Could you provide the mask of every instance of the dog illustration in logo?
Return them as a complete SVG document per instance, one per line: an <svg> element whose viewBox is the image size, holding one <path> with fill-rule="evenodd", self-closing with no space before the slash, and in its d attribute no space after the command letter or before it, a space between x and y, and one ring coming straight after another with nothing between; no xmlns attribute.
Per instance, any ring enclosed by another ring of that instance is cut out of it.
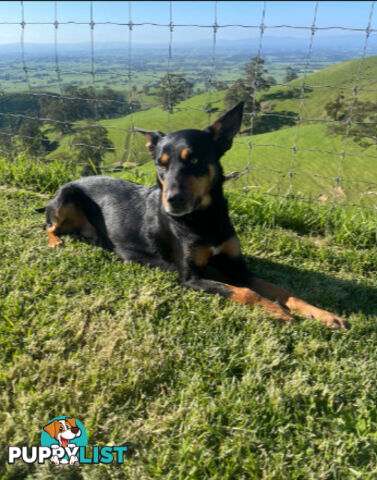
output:
<svg viewBox="0 0 377 480"><path fill-rule="evenodd" d="M63 419L55 420L43 427L43 430L47 432L51 437L58 441L59 447L66 448L74 448L78 446L73 443L69 441L81 436L81 432L80 428L76 424L76 420L71 417L66 417ZM78 457L75 455L70 456L68 461L65 457L60 460L56 454L51 457L51 462L57 465L59 464L74 464L78 462Z"/></svg>

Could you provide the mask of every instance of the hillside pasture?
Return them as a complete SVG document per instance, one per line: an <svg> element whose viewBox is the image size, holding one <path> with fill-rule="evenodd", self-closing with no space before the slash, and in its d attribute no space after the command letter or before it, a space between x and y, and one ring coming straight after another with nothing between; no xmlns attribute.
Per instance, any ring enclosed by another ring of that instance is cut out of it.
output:
<svg viewBox="0 0 377 480"><path fill-rule="evenodd" d="M373 208L377 203L376 146L362 147L351 138L343 135L328 135L326 123L321 120L328 120L324 108L326 104L339 90L324 87L343 87L349 90L342 90L346 98L351 98L360 59L337 64L307 76L305 80L306 90L301 114L302 118L298 126L284 127L268 133L249 136L238 136L233 147L222 160L226 172L243 171L248 164L251 172L232 184L236 188L242 187L262 189L271 194L285 195L292 192L308 199L320 199L325 202L354 203ZM114 150L105 154L105 166L111 170L113 165L123 165L127 170L137 165L136 175L152 173L153 166L145 147L145 139L139 134L132 134L133 127L170 131L188 128L203 128L216 118L224 109L224 91L212 91L191 98L177 105L172 114L157 107L120 118L98 122L108 129L108 134L114 145ZM273 86L266 92L259 92L258 97L262 105L271 104L271 114L285 114L296 115L300 110L300 91L303 79L298 78L285 86ZM356 97L362 101L374 101L373 92L367 91L376 87L377 57L368 57L363 60L358 83L360 90ZM59 160L60 154L70 152L72 137L68 136L62 139L60 147L48 157ZM203 110L203 106L210 103L211 107L210 115ZM298 150L294 155L292 149L295 145ZM345 157L342 162L341 153L344 149Z"/></svg>

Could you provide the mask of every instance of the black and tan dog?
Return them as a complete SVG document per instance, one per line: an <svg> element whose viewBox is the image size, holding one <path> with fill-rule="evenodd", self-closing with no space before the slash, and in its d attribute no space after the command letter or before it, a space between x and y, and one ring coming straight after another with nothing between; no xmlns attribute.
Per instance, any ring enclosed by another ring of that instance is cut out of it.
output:
<svg viewBox="0 0 377 480"><path fill-rule="evenodd" d="M178 270L183 286L222 296L253 307L257 305L266 310L273 316L288 322L293 320L290 311L313 318L332 328L345 328L343 319L329 312L313 306L282 289L257 277L249 272L240 250L240 244L229 218L227 203L223 195L223 173L219 158L230 148L241 123L243 104L239 103L203 130L187 129L165 134L159 131L135 130L146 136L148 148L154 160L157 173L157 186L145 187L125 180L99 176L87 177L64 185L46 207L48 243L55 248L63 243L58 234L74 232L99 240L113 250L126 262L132 261L169 270ZM207 265L215 267L226 277L226 283L205 278Z"/></svg>

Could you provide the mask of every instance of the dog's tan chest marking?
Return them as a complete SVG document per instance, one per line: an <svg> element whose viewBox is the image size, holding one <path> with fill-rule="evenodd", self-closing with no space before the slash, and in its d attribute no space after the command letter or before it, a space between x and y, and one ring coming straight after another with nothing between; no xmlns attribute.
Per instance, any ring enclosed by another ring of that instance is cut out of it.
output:
<svg viewBox="0 0 377 480"><path fill-rule="evenodd" d="M233 258L237 257L241 254L240 245L239 241L236 235L234 235L227 240L221 245L217 248L217 253L214 253L214 255L222 253L229 257L229 258Z"/></svg>
<svg viewBox="0 0 377 480"><path fill-rule="evenodd" d="M216 255L223 254L230 258L234 258L240 255L240 246L238 238L234 235L220 245L218 246L210 246L198 245L192 248L190 257L191 257L196 266L202 267L207 265L211 257Z"/></svg>
<svg viewBox="0 0 377 480"><path fill-rule="evenodd" d="M194 247L191 251L191 258L195 265L199 267L204 267L208 264L209 260L212 255L212 251L211 248L212 247L199 245Z"/></svg>

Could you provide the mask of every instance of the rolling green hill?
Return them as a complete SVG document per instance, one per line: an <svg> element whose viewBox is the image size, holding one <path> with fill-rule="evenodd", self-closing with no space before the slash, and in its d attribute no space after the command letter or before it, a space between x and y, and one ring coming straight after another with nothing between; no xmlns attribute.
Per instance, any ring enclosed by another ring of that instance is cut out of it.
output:
<svg viewBox="0 0 377 480"><path fill-rule="evenodd" d="M375 146L364 149L349 139L346 144L346 152L352 156L346 156L342 164L340 153L343 149L343 140L340 136L326 135L326 126L322 124L300 125L297 140L297 146L298 150L294 156L291 148L295 142L297 128L294 127L251 137L241 137L236 140L233 147L222 160L226 171L235 170L239 171L246 167L249 158L251 170L249 174L242 177L235 182L236 187L241 185L250 187L261 186L267 191L276 194L285 194L289 191L290 183L289 171L293 171L292 184L293 191L306 197L316 198L320 197L326 201L331 201L359 203L366 206L376 204L377 190L377 167L375 158L363 157L367 155L376 155ZM337 184L335 180L339 175L341 188L335 188ZM317 152L311 150L322 150L326 152L339 152L339 154ZM253 144L249 155L248 143L251 139ZM375 182L375 186L360 182Z"/></svg>
<svg viewBox="0 0 377 480"><path fill-rule="evenodd" d="M304 83L311 88L305 90L304 105L302 112L302 116L307 119L311 118L316 119L325 117L324 107L326 103L340 91L343 93L346 99L352 98L352 89L355 85L360 59L336 64L307 76ZM258 99L263 102L273 103L274 107L274 111L291 111L297 113L299 110L300 101L299 99L303 78L297 78L288 84L288 87L284 86L273 86L266 92L259 93ZM357 84L360 89L377 90L377 56L373 56L364 58L361 68L359 79ZM357 93L357 99L364 101L366 100L375 101L376 97L376 91L364 91L362 90ZM294 87L297 92L296 96L292 96ZM331 87L342 87L347 90L341 90Z"/></svg>
<svg viewBox="0 0 377 480"><path fill-rule="evenodd" d="M236 186L261 187L275 194L285 194L291 185L294 192L315 198L320 196L323 200L353 202L369 205L377 203L377 174L376 159L372 157L377 155L375 147L364 148L357 144L350 138L345 143L346 156L344 162L340 163L340 154L344 146L344 137L326 134L326 124L305 121L305 118L325 119L324 106L339 90L331 88L313 88L306 92L302 112L304 119L301 123L297 135L297 127L284 128L268 133L251 137L238 137L232 150L228 152L223 162L226 171L241 170L250 162L251 172L232 184ZM179 104L171 115L157 107L120 118L105 120L98 123L108 128L109 136L114 143L115 151L107 154L105 158L106 165L145 163L139 170L143 172L152 172L152 167L149 156L146 151L144 138L138 134L131 134L130 130L135 126L147 129L155 129L169 131L185 128L202 128L209 123L209 116L201 109L210 99L212 106L211 121L224 109L223 99L225 93L217 91L196 96ZM337 64L308 76L305 81L307 85L320 86L318 85L353 87L359 64L359 60ZM300 106L300 98L287 98L293 91L291 87L299 89L302 83L302 77L291 82L288 87L274 86L267 92L262 92L259 98L262 102L273 104L273 112L288 111L298 113ZM364 59L358 82L359 87L370 89L376 88L377 78L377 56ZM50 156L58 159L61 152L67 150L70 137L65 137L57 151ZM374 100L373 96L375 92L361 91L357 97L362 100ZM353 181L341 183L341 189L335 189L337 176ZM292 148L297 139L298 152L293 156ZM288 170L294 172L291 182L287 174ZM346 97L352 94L352 90L343 90ZM357 182L360 180L366 182L374 182L376 186ZM333 153L322 153L309 150L320 150ZM248 144L252 141L253 146L250 151ZM373 156L365 159L365 155ZM327 179L319 177L332 177Z"/></svg>
<svg viewBox="0 0 377 480"><path fill-rule="evenodd" d="M109 137L113 143L115 150L105 155L105 164L110 165L117 163L143 163L151 160L145 148L145 140L143 136L139 134L131 134L132 127L138 127L148 129L154 129L164 131L171 131L186 128L204 128L209 122L208 114L203 111L203 105L208 102L209 94L202 94L180 103L174 110L173 114L168 115L168 112L156 107L119 118L100 121L98 123L106 127L109 133ZM213 121L224 108L223 100L224 92L216 92L211 93L211 99L212 109L218 112L210 114ZM61 153L68 153L70 148L69 143L73 141L71 135L63 137L58 148L47 157L54 159L59 159Z"/></svg>

